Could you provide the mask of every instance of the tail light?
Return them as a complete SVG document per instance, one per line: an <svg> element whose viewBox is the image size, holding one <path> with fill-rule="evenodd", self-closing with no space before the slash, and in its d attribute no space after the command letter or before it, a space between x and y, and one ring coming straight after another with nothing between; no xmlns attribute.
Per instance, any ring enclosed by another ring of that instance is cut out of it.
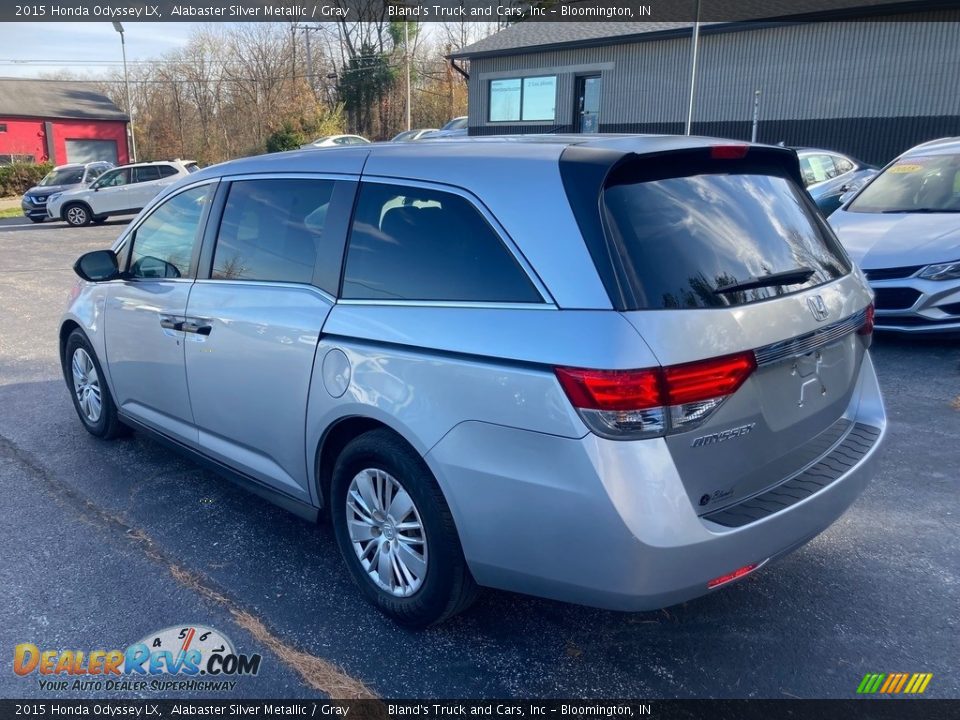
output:
<svg viewBox="0 0 960 720"><path fill-rule="evenodd" d="M713 589L729 583L741 578L751 573L766 563L766 559L762 562L749 564L737 569L732 572L710 580L707 584L707 589Z"/></svg>
<svg viewBox="0 0 960 720"><path fill-rule="evenodd" d="M664 367L624 371L593 370L570 368L555 368L555 373L568 398L590 429L604 437L619 439L657 436L689 429L699 424L717 408L730 395L734 393L757 367L754 352L745 352L702 361Z"/></svg>
<svg viewBox="0 0 960 720"><path fill-rule="evenodd" d="M710 147L710 159L721 160L743 159L748 152L749 146L745 144L729 144L725 145L714 145Z"/></svg>

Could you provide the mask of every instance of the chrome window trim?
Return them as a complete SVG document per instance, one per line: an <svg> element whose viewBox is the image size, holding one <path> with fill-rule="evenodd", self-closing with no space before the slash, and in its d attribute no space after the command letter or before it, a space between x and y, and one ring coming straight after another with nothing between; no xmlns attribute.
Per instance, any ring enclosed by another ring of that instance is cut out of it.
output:
<svg viewBox="0 0 960 720"><path fill-rule="evenodd" d="M468 309L498 309L535 310L558 310L557 306L553 303L544 302L540 303L519 303L475 301L436 301L414 300L368 299L338 299L335 304L347 306L382 306L455 308Z"/></svg>
<svg viewBox="0 0 960 720"><path fill-rule="evenodd" d="M446 301L386 301L374 300L375 305L384 302L405 304L426 302L439 304L445 306L465 306L488 305L498 307L509 305L523 306L544 304L556 306L555 300L532 266L522 253L507 231L486 206L479 197L464 188L449 184L396 177L373 175L361 175L361 181L384 185L405 186L455 194L461 197L477 210L490 226L541 296L541 303L513 303ZM345 269L350 246L349 235L343 262ZM351 217L351 232L353 223Z"/></svg>
<svg viewBox="0 0 960 720"><path fill-rule="evenodd" d="M219 286L230 285L245 287L253 286L256 287L268 287L280 289L294 289L310 291L318 295L332 305L336 304L336 298L325 291L311 284L289 282L271 281L245 280L225 280L209 278L204 278L195 280L195 284L206 284Z"/></svg>
<svg viewBox="0 0 960 720"><path fill-rule="evenodd" d="M336 181L350 181L359 182L360 176L353 174L343 173L278 171L260 173L256 172L247 172L240 174L218 176L221 181L234 182L254 180L283 179L322 179Z"/></svg>
<svg viewBox="0 0 960 720"><path fill-rule="evenodd" d="M754 350L757 363L760 367L774 364L786 359L802 356L836 342L859 329L866 321L866 307L846 318L808 333L783 341L770 344Z"/></svg>

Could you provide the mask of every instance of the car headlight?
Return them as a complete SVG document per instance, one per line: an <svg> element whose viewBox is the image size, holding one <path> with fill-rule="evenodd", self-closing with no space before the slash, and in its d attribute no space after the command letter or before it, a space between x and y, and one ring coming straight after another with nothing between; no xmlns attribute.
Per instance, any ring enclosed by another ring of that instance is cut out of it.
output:
<svg viewBox="0 0 960 720"><path fill-rule="evenodd" d="M960 280L960 261L929 265L922 270L918 277L930 280L938 281L953 280Z"/></svg>

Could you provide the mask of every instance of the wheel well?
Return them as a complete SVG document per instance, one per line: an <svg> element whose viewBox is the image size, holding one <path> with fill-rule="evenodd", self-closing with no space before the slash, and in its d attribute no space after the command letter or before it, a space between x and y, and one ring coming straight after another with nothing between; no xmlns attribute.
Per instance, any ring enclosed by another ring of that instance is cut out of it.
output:
<svg viewBox="0 0 960 720"><path fill-rule="evenodd" d="M59 352L62 365L63 364L67 339L73 331L80 328L79 324L71 320L67 320L61 325L59 333Z"/></svg>
<svg viewBox="0 0 960 720"><path fill-rule="evenodd" d="M66 211L72 206L78 205L84 207L91 217L93 216L93 211L89 204L84 201L80 200L77 200L68 202L62 206L60 213L61 219L65 219Z"/></svg>
<svg viewBox="0 0 960 720"><path fill-rule="evenodd" d="M375 419L359 416L354 416L340 419L326 431L321 441L317 456L317 478L320 501L324 512L329 512L329 502L332 473L336 460L347 444L357 437L369 431L383 428L395 432L389 426Z"/></svg>

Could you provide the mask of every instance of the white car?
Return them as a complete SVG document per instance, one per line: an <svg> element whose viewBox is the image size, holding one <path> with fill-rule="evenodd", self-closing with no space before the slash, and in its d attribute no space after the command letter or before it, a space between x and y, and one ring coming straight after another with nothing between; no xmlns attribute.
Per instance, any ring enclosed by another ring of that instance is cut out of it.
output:
<svg viewBox="0 0 960 720"><path fill-rule="evenodd" d="M194 161L175 160L126 165L103 173L94 183L84 188L51 195L47 201L47 214L52 219L62 219L70 225L79 227L91 222L102 223L111 215L135 214L148 204L160 191L198 168Z"/></svg>
<svg viewBox="0 0 960 720"><path fill-rule="evenodd" d="M344 135L333 135L320 137L309 143L302 145L301 149L319 148L326 147L333 147L370 144L370 140L357 135L342 134Z"/></svg>

